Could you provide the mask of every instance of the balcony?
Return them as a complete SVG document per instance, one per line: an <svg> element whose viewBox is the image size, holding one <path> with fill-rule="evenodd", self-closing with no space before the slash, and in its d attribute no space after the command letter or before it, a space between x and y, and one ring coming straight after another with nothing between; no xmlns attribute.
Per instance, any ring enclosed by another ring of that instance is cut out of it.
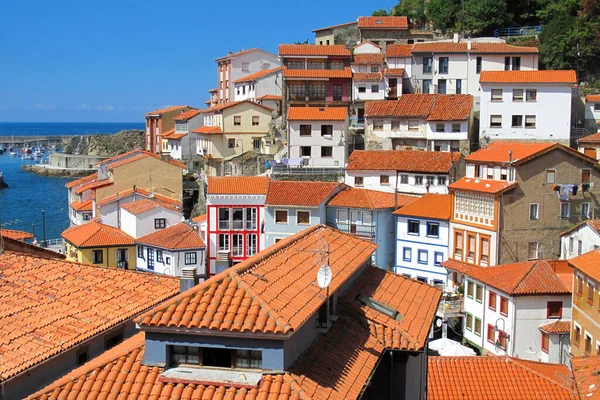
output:
<svg viewBox="0 0 600 400"><path fill-rule="evenodd" d="M375 233L376 227L373 225L362 225L351 223L347 223L327 221L327 225L343 232L349 233L353 235L358 236L369 239L375 238Z"/></svg>
<svg viewBox="0 0 600 400"><path fill-rule="evenodd" d="M438 309L436 315L444 319L449 318L457 317L464 313L464 300L462 297L458 297L450 295L443 297L439 304Z"/></svg>

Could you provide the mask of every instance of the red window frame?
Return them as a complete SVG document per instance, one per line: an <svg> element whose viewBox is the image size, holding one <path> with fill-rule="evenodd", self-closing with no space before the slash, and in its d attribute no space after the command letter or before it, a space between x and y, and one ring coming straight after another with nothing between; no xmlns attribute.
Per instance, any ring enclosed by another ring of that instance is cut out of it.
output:
<svg viewBox="0 0 600 400"><path fill-rule="evenodd" d="M550 337L548 333L542 332L541 344L541 348L544 353L549 353L549 347Z"/></svg>
<svg viewBox="0 0 600 400"><path fill-rule="evenodd" d="M500 311L499 309L500 314L504 316L508 316L508 299L502 296L500 296ZM506 307L506 312L503 312L503 303Z"/></svg>
<svg viewBox="0 0 600 400"><path fill-rule="evenodd" d="M498 339L500 343L500 348L505 351L506 351L507 347L507 341L508 335L503 331L499 330L498 333Z"/></svg>
<svg viewBox="0 0 600 400"><path fill-rule="evenodd" d="M488 324L487 328L487 332L486 337L487 335L487 341L490 343L495 344L496 338L496 333L494 325ZM491 336L490 334L491 331Z"/></svg>
<svg viewBox="0 0 600 400"><path fill-rule="evenodd" d="M558 319L562 318L562 308L563 302L561 301L548 301L547 304L547 319ZM551 316L550 307L551 303L553 305L560 305L558 316Z"/></svg>
<svg viewBox="0 0 600 400"><path fill-rule="evenodd" d="M490 310L496 311L497 305L497 296L495 292L491 291L490 291L488 295L488 306Z"/></svg>

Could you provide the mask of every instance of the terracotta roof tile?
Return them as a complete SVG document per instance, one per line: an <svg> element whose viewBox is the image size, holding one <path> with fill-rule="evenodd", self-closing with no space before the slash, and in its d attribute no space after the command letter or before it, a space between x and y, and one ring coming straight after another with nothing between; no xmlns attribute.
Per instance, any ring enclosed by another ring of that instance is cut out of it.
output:
<svg viewBox="0 0 600 400"><path fill-rule="evenodd" d="M3 333L0 339L0 382L7 379L116 325L176 294L179 290L179 280L161 276L121 270L96 267L66 261L26 256L20 253L5 252L0 257L1 288L0 329Z"/></svg>
<svg viewBox="0 0 600 400"><path fill-rule="evenodd" d="M541 84L548 83L556 83L573 84L577 82L575 70L535 70L533 71L481 71L480 78L480 83L537 83Z"/></svg>
<svg viewBox="0 0 600 400"><path fill-rule="evenodd" d="M134 238L128 235L119 229L100 223L95 219L84 224L71 227L66 230L60 235L66 240L78 248L116 246L123 245L127 246L134 245Z"/></svg>
<svg viewBox="0 0 600 400"><path fill-rule="evenodd" d="M569 369L564 365L527 361L509 357L497 357L493 356L485 357L474 356L460 357L450 357L430 356L428 360L427 384L428 388L428 400L496 399L535 399L556 400L579 399L574 389L573 382Z"/></svg>
<svg viewBox="0 0 600 400"><path fill-rule="evenodd" d="M449 259L439 264L442 266L450 270L456 271L461 273L468 274L469 271L473 269L482 268L482 267L473 264L469 264L464 262L451 259Z"/></svg>
<svg viewBox="0 0 600 400"><path fill-rule="evenodd" d="M586 102L600 102L600 94L596 94L592 95L587 95L585 98Z"/></svg>
<svg viewBox="0 0 600 400"><path fill-rule="evenodd" d="M348 109L345 107L290 107L288 111L288 120L311 121L344 121L347 119Z"/></svg>
<svg viewBox="0 0 600 400"><path fill-rule="evenodd" d="M97 172L94 173L74 180L67 183L65 186L70 189L71 188L88 183L98 178L98 176Z"/></svg>
<svg viewBox="0 0 600 400"><path fill-rule="evenodd" d="M448 173L453 166L460 160L461 154L457 152L444 152L409 150L358 150L353 152L348 159L347 170L395 170L409 172L438 173Z"/></svg>
<svg viewBox="0 0 600 400"><path fill-rule="evenodd" d="M196 109L192 109L185 112L174 117L174 120L188 120L192 118L193 118L201 113L201 110Z"/></svg>
<svg viewBox="0 0 600 400"><path fill-rule="evenodd" d="M577 390L581 399L597 400L600 392L600 372L600 357L595 356L583 357L571 357L571 366Z"/></svg>
<svg viewBox="0 0 600 400"><path fill-rule="evenodd" d="M7 238L15 240L23 241L24 240L33 238L34 236L33 234L28 232L18 230L14 230L2 228L0 230L0 234L3 238Z"/></svg>
<svg viewBox="0 0 600 400"><path fill-rule="evenodd" d="M245 100L241 101L237 101L225 103L220 103L214 106L205 109L199 110L203 113L221 112L225 109L233 107L243 103L249 103L258 107L269 111L273 111L273 109L249 100Z"/></svg>
<svg viewBox="0 0 600 400"><path fill-rule="evenodd" d="M557 147L557 142L528 142L506 141L494 141L486 147L468 155L464 160L468 162L478 162L476 161L498 163L517 162L530 159L532 157ZM509 155L509 151L512 152L512 159Z"/></svg>
<svg viewBox="0 0 600 400"><path fill-rule="evenodd" d="M473 42L471 53L516 53L537 54L539 51L537 47L517 46L504 43L479 43Z"/></svg>
<svg viewBox="0 0 600 400"><path fill-rule="evenodd" d="M571 321L559 320L539 327L540 330L550 334L563 333L570 333L571 329Z"/></svg>
<svg viewBox="0 0 600 400"><path fill-rule="evenodd" d="M376 64L378 65L383 63L384 59L384 54L380 53L375 53L377 54L355 54L354 56L353 63L358 64Z"/></svg>
<svg viewBox="0 0 600 400"><path fill-rule="evenodd" d="M423 218L428 218L442 220L449 220L451 215L452 205L452 200L451 195L439 194L434 194L428 193L400 209L393 212L394 215L409 216Z"/></svg>
<svg viewBox="0 0 600 400"><path fill-rule="evenodd" d="M361 29L404 29L408 29L408 18L405 16L364 16L358 18L358 28Z"/></svg>
<svg viewBox="0 0 600 400"><path fill-rule="evenodd" d="M140 317L137 322L143 327L172 327L202 329L217 331L256 332L283 334L297 330L324 302L323 290L314 285L314 278L321 265L321 255L316 252L310 253L299 251L310 249L319 250L327 243L330 249L329 264L333 272L333 278L329 290L334 292L369 259L377 246L373 243L322 225L316 225L283 240L187 291ZM235 294L232 296L223 296L225 292ZM282 301L282 299L295 299L295 301ZM248 305L240 309L240 304Z"/></svg>
<svg viewBox="0 0 600 400"><path fill-rule="evenodd" d="M253 52L261 52L265 54L269 55L273 57L276 57L276 55L267 51L263 50L259 48L249 48L251 49L242 50L234 53L230 52L228 55L218 58L215 60L216 62L229 59L232 58L239 57L239 56Z"/></svg>
<svg viewBox="0 0 600 400"><path fill-rule="evenodd" d="M353 73L353 79L355 82L368 81L382 81L383 79L383 75L381 72L369 73L365 73L359 72L357 73Z"/></svg>
<svg viewBox="0 0 600 400"><path fill-rule="evenodd" d="M413 44L391 44L386 46L386 58L400 58L411 57L412 55Z"/></svg>
<svg viewBox="0 0 600 400"><path fill-rule="evenodd" d="M76 194L81 194L89 190L95 189L100 187L107 186L112 184L112 181L109 179L105 179L100 181L94 180L89 182L83 185L78 187L74 192Z"/></svg>
<svg viewBox="0 0 600 400"><path fill-rule="evenodd" d="M278 95L267 94L256 99L259 100L269 100L280 101L282 100L282 96Z"/></svg>
<svg viewBox="0 0 600 400"><path fill-rule="evenodd" d="M600 270L597 265L600 265L600 249L596 249L580 255L569 260L569 264L580 271L596 280L600 280Z"/></svg>
<svg viewBox="0 0 600 400"><path fill-rule="evenodd" d="M389 68L385 70L385 75L388 76L396 76L394 75L402 76L404 75L404 71L406 71L402 68Z"/></svg>
<svg viewBox="0 0 600 400"><path fill-rule="evenodd" d="M430 113L427 119L429 121L455 121L468 120L473 102L473 97L470 95L438 95Z"/></svg>
<svg viewBox="0 0 600 400"><path fill-rule="evenodd" d="M190 106L172 106L162 109L157 109L148 113L144 114L145 116L154 115L158 115L169 112L188 107Z"/></svg>
<svg viewBox="0 0 600 400"><path fill-rule="evenodd" d="M182 138L187 136L187 133L183 133L175 134L177 133L172 133L165 139L174 140L178 140L182 139Z"/></svg>
<svg viewBox="0 0 600 400"><path fill-rule="evenodd" d="M346 78L352 78L352 72L350 68L346 67L342 70L290 70L286 67L283 67L283 77L290 79L302 79L325 78L339 78L337 79Z"/></svg>
<svg viewBox="0 0 600 400"><path fill-rule="evenodd" d="M109 169L113 169L117 167L149 157L151 157L163 162L171 164L179 167L183 169L187 168L185 165L175 160L162 160L159 155L140 149L136 149L119 155L117 155L109 158L95 164L95 166L106 165Z"/></svg>
<svg viewBox="0 0 600 400"><path fill-rule="evenodd" d="M134 215L139 215L151 210L158 208L162 208L178 212L181 212L173 204L166 202L160 200L155 198L143 198L138 200L121 204L121 208L125 210Z"/></svg>
<svg viewBox="0 0 600 400"><path fill-rule="evenodd" d="M467 44L465 43L444 42L438 41L433 42L427 42L415 43L412 47L412 53L433 53L431 52L440 53L467 53Z"/></svg>
<svg viewBox="0 0 600 400"><path fill-rule="evenodd" d="M366 209L384 209L389 208L394 209L396 204L396 197L394 193L389 193L366 189L352 188L347 188L336 195L328 202L327 206L338 207L344 207ZM419 198L415 196L398 195L397 202L398 207L403 207Z"/></svg>
<svg viewBox="0 0 600 400"><path fill-rule="evenodd" d="M207 194L248 194L267 195L268 191L269 181L269 177L253 176L221 177L212 177L208 177L208 185Z"/></svg>
<svg viewBox="0 0 600 400"><path fill-rule="evenodd" d="M147 235L141 237L136 240L139 243L156 247L173 250L196 249L204 248L207 247L193 227L182 222L163 229L158 230Z"/></svg>
<svg viewBox="0 0 600 400"><path fill-rule="evenodd" d="M209 135L216 134L222 134L223 132L220 126L205 126L207 125L203 126L193 130L192 132L198 134L205 134Z"/></svg>
<svg viewBox="0 0 600 400"><path fill-rule="evenodd" d="M539 50L535 47L516 46L503 43L482 43L472 42L472 46L471 50L468 50L468 44L465 42L458 43L436 41L432 42L414 43L412 51L414 53L500 53L505 54L528 53L538 54Z"/></svg>
<svg viewBox="0 0 600 400"><path fill-rule="evenodd" d="M583 143L596 144L600 144L600 132L597 133L593 134L592 134L579 139L577 139L577 143Z"/></svg>
<svg viewBox="0 0 600 400"><path fill-rule="evenodd" d="M88 200L82 202L76 201L72 202L70 205L71 208L78 212L87 211L91 212L93 208L92 199L88 199Z"/></svg>
<svg viewBox="0 0 600 400"><path fill-rule="evenodd" d="M238 83L251 81L259 79L277 72L281 70L281 67L277 67L270 69L266 70L262 70L253 74L251 74L236 80L234 83Z"/></svg>
<svg viewBox="0 0 600 400"><path fill-rule="evenodd" d="M351 55L350 50L343 45L325 45L303 44L280 44L278 50L280 56L288 57L299 56L320 56L343 57L350 57Z"/></svg>
<svg viewBox="0 0 600 400"><path fill-rule="evenodd" d="M206 221L207 219L207 213L200 215L193 218L192 217L192 222L196 223L200 223Z"/></svg>
<svg viewBox="0 0 600 400"><path fill-rule="evenodd" d="M365 117L376 117L391 116L403 118L410 117L418 117L435 121L443 121L466 120L470 115L473 99L472 95L450 95L428 94L407 94L401 96L398 100L366 101L365 112Z"/></svg>
<svg viewBox="0 0 600 400"><path fill-rule="evenodd" d="M513 188L518 184L515 182L500 181L474 178L470 178L464 177L449 185L448 188L451 190L467 191L491 194L495 194L503 192Z"/></svg>
<svg viewBox="0 0 600 400"><path fill-rule="evenodd" d="M175 133L175 129L173 128L171 129L166 131L162 133L161 134L160 136L165 139L168 139L171 135Z"/></svg>
<svg viewBox="0 0 600 400"><path fill-rule="evenodd" d="M376 47L380 49L382 49L383 48L376 43L372 41L365 41L360 43L359 43L352 48L355 49L364 45L370 44L371 45Z"/></svg>
<svg viewBox="0 0 600 400"><path fill-rule="evenodd" d="M106 197L97 203L98 207L106 204L118 200L116 199L132 196L134 193L142 195L145 199L150 197L150 193L149 191L139 187L136 187L135 190L133 188L115 194L110 196ZM174 199L168 197L157 193L153 193L153 198L172 205L180 207L182 205L181 201Z"/></svg>
<svg viewBox="0 0 600 400"><path fill-rule="evenodd" d="M292 181L280 181L274 180L269 183L268 193L265 204L271 206L317 207L333 195L342 184L335 182Z"/></svg>

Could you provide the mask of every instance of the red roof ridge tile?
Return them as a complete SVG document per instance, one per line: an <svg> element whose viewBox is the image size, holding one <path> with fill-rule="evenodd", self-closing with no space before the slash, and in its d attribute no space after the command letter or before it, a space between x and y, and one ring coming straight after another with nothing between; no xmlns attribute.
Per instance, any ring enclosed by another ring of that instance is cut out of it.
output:
<svg viewBox="0 0 600 400"><path fill-rule="evenodd" d="M481 71L479 83L523 83L554 84L565 84L569 85L577 83L576 72L573 70L519 70L515 71Z"/></svg>
<svg viewBox="0 0 600 400"><path fill-rule="evenodd" d="M234 81L234 83L238 83L250 81L259 78L266 76L267 76L280 70L282 70L280 66L266 70L262 70L257 72L238 79Z"/></svg>
<svg viewBox="0 0 600 400"><path fill-rule="evenodd" d="M179 106L172 106L161 109L156 109L153 111L148 112L144 114L145 116L154 115L160 115L160 114L168 112L177 110L178 109L187 107L192 108L194 108L186 105L183 105Z"/></svg>

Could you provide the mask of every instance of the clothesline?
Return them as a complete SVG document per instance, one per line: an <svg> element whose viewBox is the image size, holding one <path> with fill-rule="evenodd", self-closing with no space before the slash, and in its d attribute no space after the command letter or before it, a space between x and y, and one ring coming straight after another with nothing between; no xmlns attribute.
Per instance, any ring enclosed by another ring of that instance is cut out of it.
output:
<svg viewBox="0 0 600 400"><path fill-rule="evenodd" d="M577 195L578 191L580 191L584 193L589 191L593 187L593 183L589 183L573 184L557 184L553 185L553 190L557 192L558 198L562 201L570 201L569 195L572 194L573 196Z"/></svg>

